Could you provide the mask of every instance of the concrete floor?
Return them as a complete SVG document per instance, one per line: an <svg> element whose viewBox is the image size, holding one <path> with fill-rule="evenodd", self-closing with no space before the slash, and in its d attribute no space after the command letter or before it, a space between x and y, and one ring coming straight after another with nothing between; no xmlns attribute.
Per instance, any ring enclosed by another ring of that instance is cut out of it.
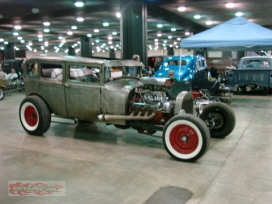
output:
<svg viewBox="0 0 272 204"><path fill-rule="evenodd" d="M165 203L172 204L176 203L197 204L270 204L272 200L272 136L271 132L272 118L272 95L263 95L259 93L233 95L233 101L230 105L236 113L237 124L233 132L224 139L211 139L210 147L206 154L195 163L187 163L174 160L169 156L163 146L160 132L156 133L154 137L139 134L132 129L122 130L100 123L78 124L66 124L52 123L50 129L42 136L29 136L21 126L18 116L19 104L24 97L24 93L14 93L0 102L0 203L7 204L57 203L76 204L92 203L99 204L138 204ZM60 181L65 182L65 196L9 196L9 181L31 181L37 183L41 181Z"/></svg>

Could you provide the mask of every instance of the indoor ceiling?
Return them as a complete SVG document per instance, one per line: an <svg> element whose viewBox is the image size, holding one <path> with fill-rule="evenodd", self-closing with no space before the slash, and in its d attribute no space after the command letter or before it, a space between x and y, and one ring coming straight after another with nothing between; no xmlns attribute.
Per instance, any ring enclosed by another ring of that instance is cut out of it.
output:
<svg viewBox="0 0 272 204"><path fill-rule="evenodd" d="M120 11L119 0L85 0L83 7L79 8L75 7L74 0L0 0L1 4L0 9L0 49L4 49L5 43L14 43L16 50L24 50L48 52L52 52L56 51L61 52L67 51L68 46L73 46L76 51L80 51L80 45L79 41L81 36L92 36L93 52L104 52L111 48L120 49L120 19L115 14ZM147 4L147 13L148 49L160 49L164 46L179 46L181 39L202 31L231 19L235 17L235 12L243 12L243 17L265 27L272 29L272 23L271 0L235 0L232 8L227 8L225 3L230 3L230 0L144 0ZM83 17L84 21L77 21L77 17ZM201 19L195 19L194 15L200 15ZM49 22L51 25L44 25L43 22ZM178 11L183 7L187 9L184 11ZM157 27L159 23L163 27ZM17 30L15 26L21 26Z"/></svg>

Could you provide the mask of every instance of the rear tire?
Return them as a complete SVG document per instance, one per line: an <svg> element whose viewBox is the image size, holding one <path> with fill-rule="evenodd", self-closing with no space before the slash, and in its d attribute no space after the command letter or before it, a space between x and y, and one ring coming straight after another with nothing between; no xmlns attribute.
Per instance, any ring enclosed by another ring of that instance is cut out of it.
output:
<svg viewBox="0 0 272 204"><path fill-rule="evenodd" d="M211 103L205 106L204 107L202 112L199 117L205 122L208 127L210 131L210 134L212 138L223 138L230 134L233 130L235 126L236 122L236 118L234 113L232 109L227 105L223 103L217 102L215 103Z"/></svg>
<svg viewBox="0 0 272 204"><path fill-rule="evenodd" d="M187 161L189 162L194 161L201 157L205 153L209 146L210 140L210 136L209 131L207 127L203 121L195 116L190 114L182 114L173 117L169 120L164 128L163 133L163 140L164 146L168 153L174 158L181 161Z"/></svg>
<svg viewBox="0 0 272 204"><path fill-rule="evenodd" d="M3 89L1 87L0 90L0 100L3 100L5 97L5 93Z"/></svg>
<svg viewBox="0 0 272 204"><path fill-rule="evenodd" d="M25 130L27 132L32 135L40 135L47 131L49 129L51 122L51 114L49 109L47 105L42 99L37 96L29 96L24 99L21 103L19 111L19 115L21 124Z"/></svg>

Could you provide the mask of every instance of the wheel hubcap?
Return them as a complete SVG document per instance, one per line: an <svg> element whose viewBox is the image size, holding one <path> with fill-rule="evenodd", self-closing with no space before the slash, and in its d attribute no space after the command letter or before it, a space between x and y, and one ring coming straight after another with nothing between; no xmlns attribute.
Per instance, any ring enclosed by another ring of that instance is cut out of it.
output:
<svg viewBox="0 0 272 204"><path fill-rule="evenodd" d="M26 121L29 126L35 126L37 124L38 120L38 116L37 112L35 108L31 106L27 106L29 107L26 107L24 115Z"/></svg>
<svg viewBox="0 0 272 204"><path fill-rule="evenodd" d="M170 133L170 141L171 145L175 150L176 151L183 154L189 154L195 151L198 146L199 142L198 136L196 132L191 126L182 124L184 125L178 125L173 128Z"/></svg>
<svg viewBox="0 0 272 204"><path fill-rule="evenodd" d="M210 129L218 129L222 127L224 123L224 119L222 115L219 113L213 113L209 116L211 123L210 121L211 126L210 124Z"/></svg>

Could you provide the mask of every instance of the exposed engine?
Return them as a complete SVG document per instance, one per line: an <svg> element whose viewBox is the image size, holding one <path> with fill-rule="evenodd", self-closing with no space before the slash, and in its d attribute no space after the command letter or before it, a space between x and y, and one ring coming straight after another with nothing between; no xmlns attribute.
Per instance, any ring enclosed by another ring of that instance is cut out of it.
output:
<svg viewBox="0 0 272 204"><path fill-rule="evenodd" d="M129 113L132 114L136 115L140 113L142 115L146 114L150 114L156 112L156 116L154 117L152 121L159 125L162 125L166 123L169 118L173 115L175 106L175 101L169 99L167 95L168 86L154 85L144 85L143 87L137 88L135 89L134 94L129 106Z"/></svg>

